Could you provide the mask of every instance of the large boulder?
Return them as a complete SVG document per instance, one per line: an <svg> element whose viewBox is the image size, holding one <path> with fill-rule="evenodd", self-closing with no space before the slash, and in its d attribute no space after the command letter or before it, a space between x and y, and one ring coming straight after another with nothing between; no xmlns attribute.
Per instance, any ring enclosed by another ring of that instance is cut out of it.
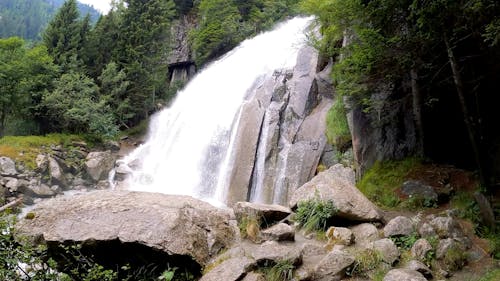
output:
<svg viewBox="0 0 500 281"><path fill-rule="evenodd" d="M295 208L300 201L317 198L324 200L332 200L335 206L338 210L337 216L350 220L363 221L379 221L382 217L378 208L357 189L354 183L354 173L351 168L346 168L339 164L333 166L329 169L320 173L311 180L293 192L291 199L289 204L291 208Z"/></svg>
<svg viewBox="0 0 500 281"><path fill-rule="evenodd" d="M383 280L384 281L427 281L427 280L420 272L410 269L391 269L386 275Z"/></svg>
<svg viewBox="0 0 500 281"><path fill-rule="evenodd" d="M241 222L245 218L254 218L258 220L263 226L267 225L271 225L289 216L293 212L288 208L283 206L246 202L237 202L233 207L234 213L237 220Z"/></svg>
<svg viewBox="0 0 500 281"><path fill-rule="evenodd" d="M3 176L13 176L17 174L17 171L15 166L15 162L10 158L6 157L0 157L0 175Z"/></svg>
<svg viewBox="0 0 500 281"><path fill-rule="evenodd" d="M16 224L17 234L35 238L41 238L46 242L53 244L69 242L81 242L118 241L122 243L134 243L173 255L186 256L190 257L203 267L213 255L232 244L238 232L230 212L216 208L205 202L186 196L178 196L150 193L123 191L96 191L76 196L50 199L39 204L32 212L35 216L31 219L22 219Z"/></svg>
<svg viewBox="0 0 500 281"><path fill-rule="evenodd" d="M68 184L68 182L64 173L64 171L55 159L51 157L48 157L48 163L49 173L50 179L52 184L55 184L66 187Z"/></svg>
<svg viewBox="0 0 500 281"><path fill-rule="evenodd" d="M98 181L107 179L109 173L114 166L115 158L110 151L105 151L103 152L92 152L87 155L85 163L85 169L88 174L94 181Z"/></svg>
<svg viewBox="0 0 500 281"><path fill-rule="evenodd" d="M344 277L346 269L352 265L355 260L353 256L343 251L333 250L326 255L318 264L315 269L314 276L313 280L330 281L335 281L340 280Z"/></svg>
<svg viewBox="0 0 500 281"><path fill-rule="evenodd" d="M400 236L407 236L411 234L415 231L414 228L413 222L408 218L404 216L398 216L391 220L390 220L384 228L384 233L385 237Z"/></svg>

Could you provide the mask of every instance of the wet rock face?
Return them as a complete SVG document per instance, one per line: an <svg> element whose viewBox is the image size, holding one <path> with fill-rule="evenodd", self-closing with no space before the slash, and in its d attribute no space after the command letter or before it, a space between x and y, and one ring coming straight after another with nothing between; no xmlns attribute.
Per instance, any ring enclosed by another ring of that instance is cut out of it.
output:
<svg viewBox="0 0 500 281"><path fill-rule="evenodd" d="M326 114L333 102L329 96L333 91L325 73L330 71L328 67L322 72L318 72L318 54L312 47L305 47L300 50L296 65L293 70L285 70L277 72L271 77L256 84L254 88L249 91L249 98L244 104L240 113L237 136L243 136L243 140L236 144L233 154L235 159L246 159L234 164L229 181L230 188L227 202L230 206L235 202L248 200L266 203L272 203L285 205L294 189L302 185L313 177L326 142L325 131Z"/></svg>
<svg viewBox="0 0 500 281"><path fill-rule="evenodd" d="M173 255L186 256L190 257L200 265L204 267L209 258L231 245L237 234L236 223L231 222L231 214L227 211L218 209L204 202L185 196L173 196L160 194L119 191L96 191L81 195L70 197L61 197L41 202L32 212L36 216L32 219L22 219L16 226L18 234L34 238L41 237L45 242L59 244L69 241L80 243L94 243L91 241L108 241L115 240L121 243L133 243L138 244Z"/></svg>

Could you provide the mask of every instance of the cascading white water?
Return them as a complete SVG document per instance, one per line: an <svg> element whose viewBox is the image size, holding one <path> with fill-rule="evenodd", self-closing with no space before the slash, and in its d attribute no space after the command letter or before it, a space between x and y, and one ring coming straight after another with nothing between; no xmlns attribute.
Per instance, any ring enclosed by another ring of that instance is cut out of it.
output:
<svg viewBox="0 0 500 281"><path fill-rule="evenodd" d="M231 168L227 166L232 139L232 130L238 122L237 117L242 103L246 99L251 88L278 69L294 67L299 49L306 41L305 30L312 18L298 17L281 24L274 30L245 41L232 51L200 72L178 95L172 105L152 118L147 141L123 160L127 164L138 167L127 183L132 190L189 195L208 201L223 202L226 188L224 183L225 173Z"/></svg>

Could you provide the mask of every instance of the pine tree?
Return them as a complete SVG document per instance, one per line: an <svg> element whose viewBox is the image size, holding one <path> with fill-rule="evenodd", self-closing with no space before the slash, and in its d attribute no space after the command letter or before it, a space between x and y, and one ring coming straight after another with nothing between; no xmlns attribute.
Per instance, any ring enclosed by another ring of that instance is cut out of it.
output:
<svg viewBox="0 0 500 281"><path fill-rule="evenodd" d="M43 35L43 41L48 50L49 54L53 57L56 64L61 66L63 72L67 72L79 68L81 65L81 58L79 58L79 53L81 49L82 39L82 26L78 19L79 17L76 0L69 0L64 3L48 26Z"/></svg>

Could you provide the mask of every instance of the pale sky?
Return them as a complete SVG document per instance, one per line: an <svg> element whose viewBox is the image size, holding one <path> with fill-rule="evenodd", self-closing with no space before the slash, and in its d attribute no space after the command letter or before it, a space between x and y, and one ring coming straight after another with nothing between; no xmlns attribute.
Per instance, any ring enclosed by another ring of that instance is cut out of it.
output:
<svg viewBox="0 0 500 281"><path fill-rule="evenodd" d="M79 2L91 5L98 10L105 14L110 10L110 6L111 0L78 0Z"/></svg>

